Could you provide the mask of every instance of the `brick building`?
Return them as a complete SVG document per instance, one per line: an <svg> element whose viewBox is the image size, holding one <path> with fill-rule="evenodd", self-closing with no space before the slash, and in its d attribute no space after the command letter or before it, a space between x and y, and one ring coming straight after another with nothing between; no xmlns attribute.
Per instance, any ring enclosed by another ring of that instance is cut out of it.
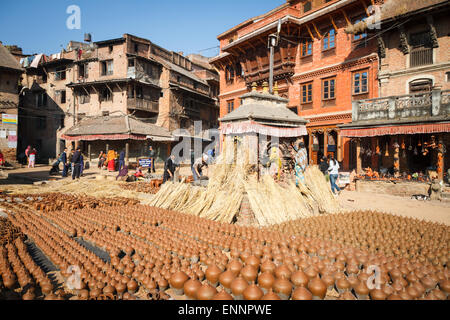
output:
<svg viewBox="0 0 450 320"><path fill-rule="evenodd" d="M341 126L342 134L356 142L357 172L362 173L363 169L369 167L378 173L382 168L393 169L396 176L437 171L441 179L450 167L450 158L447 151L450 147L450 51L449 24L450 2L443 0L428 0L413 2L402 0L389 0L383 5L380 14L380 27L383 33L378 30L365 30L365 23L360 23L348 29L351 33L368 32L368 37L375 37L378 41L380 98L354 101L352 123Z"/></svg>
<svg viewBox="0 0 450 320"><path fill-rule="evenodd" d="M17 153L18 129L18 116L20 81L23 69L15 58L6 47L5 48L0 41L0 111L1 115L0 132L0 149L4 156L5 161L11 164L12 163L16 162Z"/></svg>
<svg viewBox="0 0 450 320"><path fill-rule="evenodd" d="M377 97L379 93L377 78L378 65L376 40L367 38L366 34L356 35L348 35L344 29L368 16L371 1L335 0L289 0L282 5L265 14L248 20L219 35L221 53L211 61L220 71L220 117L240 106L239 96L249 91L253 81L260 85L269 78L269 52L267 48L268 35L276 31L279 19L281 23L281 39L279 47L275 51L274 76L279 88L280 95L289 99L289 108L308 120L306 141L308 145L311 163L317 163L321 156L333 153L346 169L356 166L356 160L353 155L356 147L350 140L341 136L338 125L351 122L352 101Z"/></svg>
<svg viewBox="0 0 450 320"><path fill-rule="evenodd" d="M126 147L132 159L144 154L150 144L155 145L159 157L165 158L173 141L172 131L182 128L194 134L194 121L201 120L205 129L217 127L218 111L217 89L219 84L218 75L208 63L197 57L198 63L193 62L182 54L167 50L146 39L127 34L119 38L91 43L70 42L68 47L59 54L48 57L44 55L34 59L40 59L37 67L27 66L27 93L23 103L42 118L41 124L37 120L33 132L24 132L24 135L38 145L45 136L41 148L49 158L54 157L64 145L81 145L84 152L91 158L97 158L98 152L107 149L119 150ZM96 129L91 132L86 128L96 128L95 124L105 130ZM130 118L132 123L139 122L134 126L129 126ZM132 127L140 130L133 131ZM40 129L47 131L41 133Z"/></svg>

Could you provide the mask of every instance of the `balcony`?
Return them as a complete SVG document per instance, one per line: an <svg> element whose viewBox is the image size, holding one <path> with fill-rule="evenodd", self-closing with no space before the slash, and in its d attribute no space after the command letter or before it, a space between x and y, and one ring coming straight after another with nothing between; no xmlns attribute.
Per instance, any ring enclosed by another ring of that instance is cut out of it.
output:
<svg viewBox="0 0 450 320"><path fill-rule="evenodd" d="M155 113L159 113L159 102L149 100L145 99L134 98L130 98L128 99L127 100L127 108L129 109L145 111Z"/></svg>
<svg viewBox="0 0 450 320"><path fill-rule="evenodd" d="M450 115L450 90L434 90L425 93L405 95L355 101L353 103L353 113L352 118L353 122L358 121L396 120L413 119L421 119Z"/></svg>

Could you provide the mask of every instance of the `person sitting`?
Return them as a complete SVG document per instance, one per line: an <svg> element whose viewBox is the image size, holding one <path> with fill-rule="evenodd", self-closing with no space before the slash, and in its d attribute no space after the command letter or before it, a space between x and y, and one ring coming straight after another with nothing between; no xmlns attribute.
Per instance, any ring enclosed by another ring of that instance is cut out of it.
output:
<svg viewBox="0 0 450 320"><path fill-rule="evenodd" d="M125 166L119 171L118 177L117 175L116 180L125 181L127 180L128 176L128 168L129 167Z"/></svg>
<svg viewBox="0 0 450 320"><path fill-rule="evenodd" d="M142 168L140 167L139 166L136 170L135 174L133 175L137 178L143 178L144 176L143 171L142 173Z"/></svg>
<svg viewBox="0 0 450 320"><path fill-rule="evenodd" d="M106 159L105 156L106 156L104 152L102 151L101 151L99 156L98 159L98 168L101 169L102 169L103 166Z"/></svg>

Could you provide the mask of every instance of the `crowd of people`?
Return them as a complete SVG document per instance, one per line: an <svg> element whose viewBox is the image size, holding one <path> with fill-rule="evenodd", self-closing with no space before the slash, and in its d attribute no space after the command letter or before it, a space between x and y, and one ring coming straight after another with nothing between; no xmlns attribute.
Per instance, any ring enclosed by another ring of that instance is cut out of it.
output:
<svg viewBox="0 0 450 320"><path fill-rule="evenodd" d="M62 178L68 177L69 172L71 172L71 176L73 180L78 179L82 176L85 166L84 157L79 146L74 150L73 148L68 154L68 149L64 147L64 151L60 155L57 161L54 165L54 168L56 165L59 171L59 166L62 162Z"/></svg>

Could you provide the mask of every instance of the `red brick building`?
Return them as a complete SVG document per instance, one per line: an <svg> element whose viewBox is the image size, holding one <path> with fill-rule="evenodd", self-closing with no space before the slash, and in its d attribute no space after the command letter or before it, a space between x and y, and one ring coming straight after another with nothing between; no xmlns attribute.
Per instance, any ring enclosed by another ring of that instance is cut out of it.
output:
<svg viewBox="0 0 450 320"><path fill-rule="evenodd" d="M352 101L379 97L379 91L377 77L378 64L376 39L369 39L366 34L358 35L350 35L344 32L345 28L369 16L369 7L373 1L365 0L287 0L286 3L265 14L248 20L219 35L221 53L211 61L220 71L220 117L239 107L241 95L250 91L253 81L260 85L269 78L269 50L267 49L268 35L277 31L278 20L281 20L281 38L279 46L275 51L274 76L281 96L289 99L289 108L310 122L307 124L308 134L306 141L309 147L310 163L317 163L320 156L332 153L342 162L345 170L356 167L355 146L349 139L341 137L338 125L352 121Z"/></svg>

